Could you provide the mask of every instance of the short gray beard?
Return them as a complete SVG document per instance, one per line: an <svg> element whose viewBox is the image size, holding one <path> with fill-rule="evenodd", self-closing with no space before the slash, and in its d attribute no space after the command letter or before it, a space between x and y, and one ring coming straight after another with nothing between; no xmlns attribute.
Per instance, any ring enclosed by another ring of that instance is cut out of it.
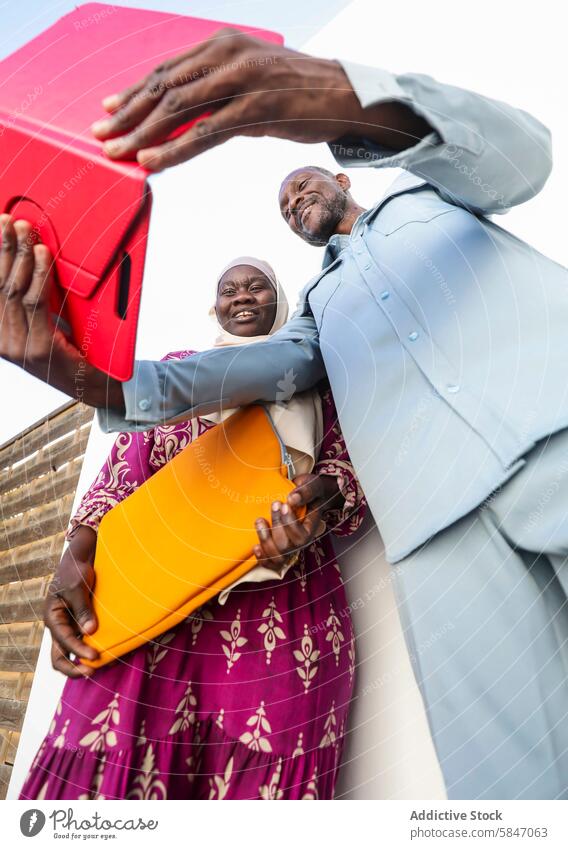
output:
<svg viewBox="0 0 568 849"><path fill-rule="evenodd" d="M333 234L344 217L348 202L348 198L346 194L342 192L338 192L331 202L323 198L323 207L324 219L322 223L322 228L316 236L302 230L304 240L310 244L316 246L325 246Z"/></svg>

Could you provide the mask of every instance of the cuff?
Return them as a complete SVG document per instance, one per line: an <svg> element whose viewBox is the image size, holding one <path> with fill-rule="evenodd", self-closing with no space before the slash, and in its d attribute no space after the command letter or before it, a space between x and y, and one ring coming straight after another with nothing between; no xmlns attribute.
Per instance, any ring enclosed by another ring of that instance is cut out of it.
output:
<svg viewBox="0 0 568 849"><path fill-rule="evenodd" d="M356 531L363 521L366 504L364 495L350 463L338 460L318 463L314 469L314 474L318 474L335 477L344 500L342 507L338 509L329 510L324 513L323 518L328 529L338 536L346 536Z"/></svg>
<svg viewBox="0 0 568 849"><path fill-rule="evenodd" d="M124 415L113 410L101 409L97 410L98 422L102 432L143 431L160 421L160 412L162 397L157 372L152 361L136 361L134 367L133 377L122 384L125 408Z"/></svg>
<svg viewBox="0 0 568 849"><path fill-rule="evenodd" d="M89 527L97 533L101 522L104 516L115 504L113 503L100 503L100 504L88 507L83 510L79 510L70 520L65 536L65 541L69 542L80 526L85 526Z"/></svg>
<svg viewBox="0 0 568 849"><path fill-rule="evenodd" d="M333 156L340 165L346 167L360 166L395 167L409 168L415 160L419 160L424 154L443 143L440 133L435 129L413 146L402 151L397 151L380 145L362 137L352 137L340 139L328 144ZM428 111L418 105L415 99L399 82L394 74L383 69L379 69L341 60L342 66L360 103L363 108L387 101L403 101L418 114L425 118L432 126L436 126L435 117Z"/></svg>
<svg viewBox="0 0 568 849"><path fill-rule="evenodd" d="M352 62L340 61L349 81L363 108L383 101L402 100L412 101L411 96L405 92L391 72L381 69L361 65Z"/></svg>

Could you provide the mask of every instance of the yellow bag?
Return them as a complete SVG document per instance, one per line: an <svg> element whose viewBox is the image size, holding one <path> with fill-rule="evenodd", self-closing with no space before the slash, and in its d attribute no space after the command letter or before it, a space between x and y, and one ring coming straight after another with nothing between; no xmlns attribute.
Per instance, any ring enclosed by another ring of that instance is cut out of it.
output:
<svg viewBox="0 0 568 849"><path fill-rule="evenodd" d="M81 660L87 666L100 667L170 629L257 564L252 548L258 541L253 521L262 515L269 522L273 500L285 501L294 486L292 463L266 409L258 404L237 412L190 444L127 498L104 516L99 529L94 568L96 578L93 596L94 610L99 621L95 634L84 637L84 642L96 648L100 654L96 661Z"/></svg>

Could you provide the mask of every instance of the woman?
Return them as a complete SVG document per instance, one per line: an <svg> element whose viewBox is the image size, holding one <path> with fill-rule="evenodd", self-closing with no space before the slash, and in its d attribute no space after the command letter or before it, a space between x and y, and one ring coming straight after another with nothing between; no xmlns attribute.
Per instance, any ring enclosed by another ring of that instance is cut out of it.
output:
<svg viewBox="0 0 568 849"><path fill-rule="evenodd" d="M69 676L51 725L22 788L20 798L33 799L332 799L353 685L354 642L344 590L329 537L320 535L325 524L337 534L353 533L362 520L364 505L340 432L329 390L324 387L321 393L304 393L286 404L270 405L280 432L302 474L296 477L290 505L308 502L308 515L301 524L288 504L273 504L271 528L264 520L257 521L259 567L164 635L97 671L69 660L69 649L86 658L92 650L74 637L53 643L52 664ZM51 594L45 619L54 637L63 633L56 623L67 615L72 592L85 592L81 587L70 588L69 572L73 570L92 588L96 532L103 515L230 410L219 414L138 433L120 433L108 460L72 518L68 535L69 546L53 581L60 595ZM285 324L289 305L270 265L251 257L241 257L224 269L217 283L214 312L220 332L216 345L257 343ZM78 621L86 634L96 627L86 591ZM168 355L175 359L193 355L186 351Z"/></svg>

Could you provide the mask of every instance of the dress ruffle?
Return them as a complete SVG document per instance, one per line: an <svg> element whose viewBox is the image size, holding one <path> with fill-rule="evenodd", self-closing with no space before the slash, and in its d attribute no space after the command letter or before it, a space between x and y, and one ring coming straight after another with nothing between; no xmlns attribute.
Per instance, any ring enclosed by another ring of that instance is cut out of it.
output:
<svg viewBox="0 0 568 849"><path fill-rule="evenodd" d="M267 754L254 750L225 734L213 718L200 722L178 738L155 740L139 738L135 746L124 749L103 749L95 752L83 747L56 747L56 734L46 737L20 795L21 800L107 800L128 799L141 800L190 799L311 800L332 798L343 740L338 739L335 744L305 752L298 750L292 755Z"/></svg>

